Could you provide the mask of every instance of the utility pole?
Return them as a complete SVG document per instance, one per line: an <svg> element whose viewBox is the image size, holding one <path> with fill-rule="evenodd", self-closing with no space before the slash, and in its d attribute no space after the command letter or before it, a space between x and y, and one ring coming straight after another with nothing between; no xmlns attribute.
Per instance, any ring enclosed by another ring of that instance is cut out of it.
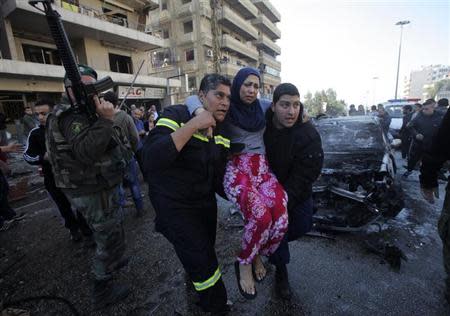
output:
<svg viewBox="0 0 450 316"><path fill-rule="evenodd" d="M212 42L213 60L213 64L214 72L221 73L221 63L220 65L221 57L221 50L220 35L221 37L218 21L219 14L222 14L222 6L221 4L222 0L210 0L210 4L212 11L211 22Z"/></svg>

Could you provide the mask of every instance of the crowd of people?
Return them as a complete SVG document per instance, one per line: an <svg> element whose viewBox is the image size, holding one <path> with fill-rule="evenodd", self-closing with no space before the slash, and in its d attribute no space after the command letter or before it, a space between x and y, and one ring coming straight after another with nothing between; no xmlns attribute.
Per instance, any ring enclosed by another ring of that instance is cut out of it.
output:
<svg viewBox="0 0 450 316"><path fill-rule="evenodd" d="M260 75L258 70L248 67L240 70L232 84L228 79L218 74L209 74L203 78L198 95L189 99L183 104L166 107L163 113L158 113L153 105L147 112L141 107L131 106L128 113L120 108L117 96L111 91L93 97L96 110L96 120L74 106L76 100L70 80L65 77L66 94L58 105L47 99L38 100L34 107L33 119L39 123L30 130L23 157L29 164L42 166L45 188L55 203L74 242L83 241L97 249L92 265L93 279L92 301L95 307L100 308L119 301L128 295L129 287L112 281L114 272L128 264L121 212L126 203L124 187L129 187L134 201L137 218L145 213L139 178L140 170L149 189L149 196L156 213L155 227L172 245L199 297L202 309L217 315L229 312L227 291L223 282L215 247L217 223L216 193L234 202L243 215L245 225L240 252L235 261L235 272L240 293L249 300L257 296L257 282L262 282L267 272L263 255L276 267L276 290L282 297L289 298L291 294L287 272L289 257L288 242L297 239L312 228L312 184L320 174L323 158L321 139L311 122L304 119L299 90L294 85L286 83L277 86L272 103L257 98L260 87ZM89 85L97 80L96 70L81 64L79 68L83 83ZM0 147L2 153L21 150L16 146L9 145Z"/></svg>
<svg viewBox="0 0 450 316"><path fill-rule="evenodd" d="M33 115L40 123L30 131L23 157L29 164L41 166L46 190L55 202L74 243L82 240L96 249L92 265L93 279L92 301L96 309L121 301L130 293L129 286L113 282L114 273L128 264L121 211L126 205L125 186L130 189L136 210L135 217L141 217L146 213L139 178L141 172L148 187L150 200L155 212L155 227L172 245L197 293L203 310L218 315L226 314L230 309L215 247L217 223L217 194L231 201L241 213L245 223L240 250L234 264L238 290L245 299L255 299L258 285L267 275L266 263L275 265L275 290L281 298L289 299L291 295L287 267L290 260L289 242L299 238L311 229L313 212L312 185L320 175L324 156L320 135L305 115L297 86L284 82L276 87L271 101L259 99L260 73L256 68L244 67L237 73L233 82L219 74L208 74L202 79L198 94L190 97L183 104L168 106L159 114L153 105L147 112L143 107L130 106L129 113L121 109L117 95L111 91L95 96L92 100L96 110L95 121L73 104L77 102L69 78L64 79L66 94L58 105L47 99L37 100ZM436 176L445 160L449 159L448 128L449 123L448 100L442 98L436 107L433 99L417 105L414 114L411 106L405 106L403 124L400 134L403 142L402 153L408 160L408 173L423 159L421 180L424 197L431 202L437 186ZM446 268L450 275L449 195L448 191L439 227L440 234L443 239ZM364 107L351 107L349 115L376 115L383 130L387 135L391 119L384 106L373 106L370 113L365 113ZM6 143L0 133L0 189L8 185L4 176L8 171L4 153L21 150L19 145ZM96 70L80 64L81 79L86 86L98 80ZM5 220L15 215L11 207L3 208L9 202L3 193L0 200L2 208L1 219ZM3 126L4 118L0 117L0 131Z"/></svg>

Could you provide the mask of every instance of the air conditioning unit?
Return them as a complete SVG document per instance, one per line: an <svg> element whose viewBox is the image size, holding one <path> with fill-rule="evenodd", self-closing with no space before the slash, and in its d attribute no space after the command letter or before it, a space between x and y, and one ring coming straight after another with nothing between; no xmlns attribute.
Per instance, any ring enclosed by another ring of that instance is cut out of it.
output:
<svg viewBox="0 0 450 316"><path fill-rule="evenodd" d="M206 51L206 55L207 57L211 57L211 59L214 55L213 50L209 49L207 50Z"/></svg>

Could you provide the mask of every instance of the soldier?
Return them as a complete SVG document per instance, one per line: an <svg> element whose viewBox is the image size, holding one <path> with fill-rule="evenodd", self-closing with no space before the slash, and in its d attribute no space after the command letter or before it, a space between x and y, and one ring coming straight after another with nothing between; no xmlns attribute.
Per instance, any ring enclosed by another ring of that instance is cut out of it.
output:
<svg viewBox="0 0 450 316"><path fill-rule="evenodd" d="M450 111L448 110L433 140L431 150L424 155L421 170L420 181L423 195L426 200L431 203L434 203L434 196L438 197L438 173L445 161L450 160ZM446 288L445 297L448 303L450 303L450 186L448 183L446 189L446 194L441 215L438 222L438 231L443 243L443 249L444 265L446 272Z"/></svg>
<svg viewBox="0 0 450 316"><path fill-rule="evenodd" d="M112 283L112 273L128 263L128 258L123 258L125 247L124 233L120 216L119 193L119 186L123 179L123 175L131 153L130 149L124 145L124 138L118 135L117 130L113 128L114 120L114 105L106 101L100 101L98 97L94 96L97 118L93 123L85 113L70 106L68 102L58 105L48 117L46 133L46 145L55 178L56 185L63 190L73 206L82 213L91 229L96 245L96 252L93 262L93 271L95 278L92 297L95 308L101 308L125 298L129 293L129 289L124 286ZM94 83L98 77L96 71L88 66L79 65L80 74L84 84ZM64 82L70 103L76 103L70 80L66 77Z"/></svg>

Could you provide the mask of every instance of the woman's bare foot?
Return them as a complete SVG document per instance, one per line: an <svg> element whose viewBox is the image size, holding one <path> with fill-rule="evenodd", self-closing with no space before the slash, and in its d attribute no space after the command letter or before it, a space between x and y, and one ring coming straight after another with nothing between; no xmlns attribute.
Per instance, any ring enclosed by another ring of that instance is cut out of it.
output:
<svg viewBox="0 0 450 316"><path fill-rule="evenodd" d="M255 294L255 282L253 278L252 271L252 264L239 264L240 280L240 285L243 291L248 294L253 295Z"/></svg>
<svg viewBox="0 0 450 316"><path fill-rule="evenodd" d="M256 255L253 262L253 267L256 279L258 280L256 281L261 281L265 278L266 274L266 270L262 260L262 258L260 255Z"/></svg>

